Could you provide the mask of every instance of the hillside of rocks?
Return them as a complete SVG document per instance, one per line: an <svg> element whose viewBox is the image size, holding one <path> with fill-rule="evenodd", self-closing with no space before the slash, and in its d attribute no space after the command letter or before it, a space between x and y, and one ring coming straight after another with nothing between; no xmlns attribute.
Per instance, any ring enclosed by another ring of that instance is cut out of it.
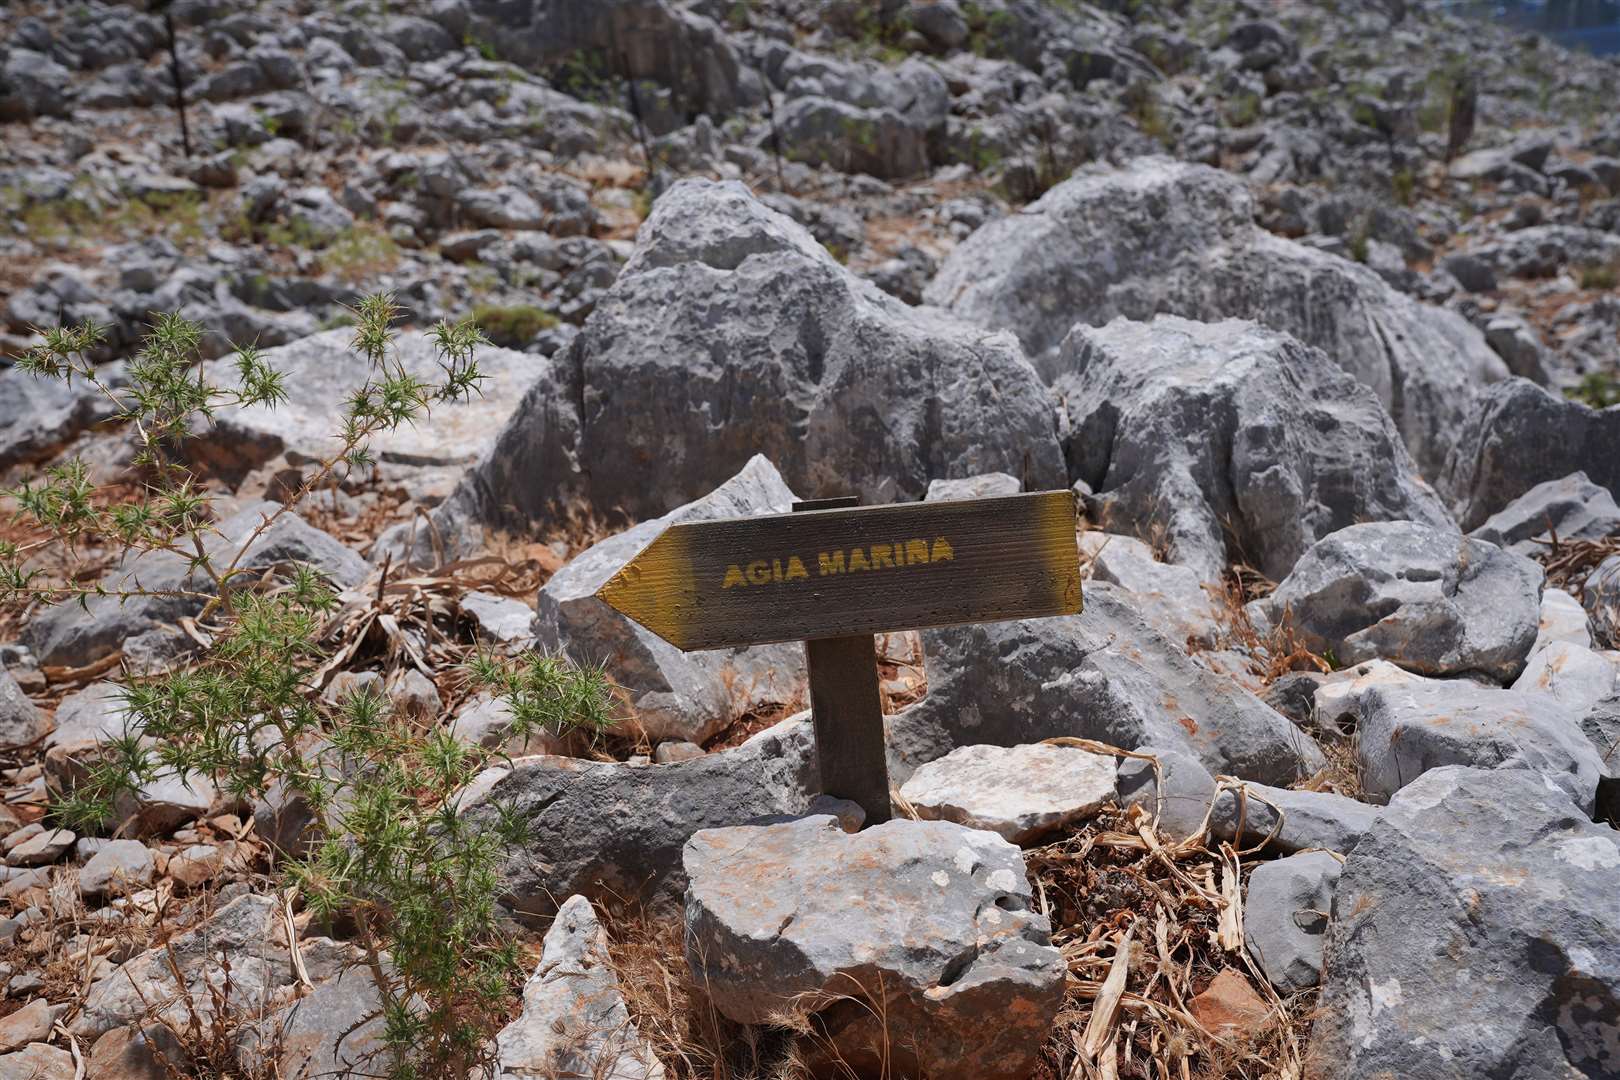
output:
<svg viewBox="0 0 1620 1080"><path fill-rule="evenodd" d="M155 482L135 429L87 379L48 380L14 365L53 326L102 326L90 360L105 387L127 387L160 312L198 323L196 379L230 384L248 346L284 376L284 400L199 417L180 466L207 498L208 544L269 590L312 573L335 595L298 693L323 707L365 690L423 731L500 757L454 798L453 819L493 835L515 813L528 836L498 853L499 925L523 966L477 1054L496 1078L735 1078L1509 1080L1620 1076L1620 116L1620 65L1412 0L466 0L16 3L0 8L0 546L84 595L53 606L14 596L0 621L0 1080L285 1080L378 1075L383 1023L365 924L315 910L286 879L312 813L283 789L241 790L200 772L154 772L96 829L66 827L61 804L129 740L130 688L204 663L221 627L188 552L125 554L112 534L45 548L18 509L39 477L82 475L89 499L123 498ZM1079 513L1080 614L890 632L876 639L892 820L822 792L804 646L794 642L682 653L596 595L669 526L790 512L796 501L854 495L865 505L988 498L1071 491ZM376 435L369 461L322 479L343 404L368 377L354 345L360 297L382 291L401 308L389 362L425 381L443 370L430 327L470 319L484 330L479 393ZM543 654L601 668L614 687L611 721L591 737L522 731L509 703L470 684L473 658Z"/></svg>

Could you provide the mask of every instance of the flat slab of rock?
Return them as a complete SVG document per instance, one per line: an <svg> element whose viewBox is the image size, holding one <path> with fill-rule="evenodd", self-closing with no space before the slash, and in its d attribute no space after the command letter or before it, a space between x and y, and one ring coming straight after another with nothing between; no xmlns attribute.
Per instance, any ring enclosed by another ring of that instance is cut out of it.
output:
<svg viewBox="0 0 1620 1080"><path fill-rule="evenodd" d="M795 643L684 653L597 598L597 591L669 526L682 523L790 512L795 497L771 463L757 455L732 477L700 499L595 544L557 571L539 591L534 627L541 648L563 651L583 662L605 664L610 677L628 693L639 725L652 741L675 739L701 743L747 713L766 705L795 703L807 693L803 646Z"/></svg>
<svg viewBox="0 0 1620 1080"><path fill-rule="evenodd" d="M1115 759L1072 747L1036 744L1011 747L985 745L962 747L921 767L903 784L900 793L923 819L948 821L994 832L1013 843L1024 844L1059 827L1087 819L1115 796Z"/></svg>
<svg viewBox="0 0 1620 1080"><path fill-rule="evenodd" d="M1543 590L1537 638L1532 650L1532 655L1555 642L1566 642L1588 648L1593 644L1586 611L1575 597L1560 589L1548 587Z"/></svg>
<svg viewBox="0 0 1620 1080"><path fill-rule="evenodd" d="M273 408L258 406L221 412L213 429L201 435L196 450L220 475L240 477L285 451L294 464L324 460L336 452L342 403L370 377L370 368L364 357L350 348L354 329L338 327L264 352L262 360L283 374L288 400ZM490 346L474 353L480 372L488 377L468 401L435 405L428 416L372 438L370 446L377 461L422 466L469 464L487 451L529 387L548 374L551 362L543 357ZM443 379L435 346L425 332L408 331L398 334L389 359L420 379ZM232 356L205 363L204 377L229 387L237 382Z"/></svg>
<svg viewBox="0 0 1620 1080"><path fill-rule="evenodd" d="M609 1080L660 1080L666 1073L643 1042L627 1011L607 950L607 937L587 898L576 894L562 904L544 940L542 957L523 989L521 1015L496 1036L497 1080L549 1080L554 1077L578 1076Z"/></svg>
<svg viewBox="0 0 1620 1080"><path fill-rule="evenodd" d="M1335 893L1318 1011L1305 1071L1324 1080L1364 1080L1369 1077L1594 1077L1614 1075L1620 981L1620 895L1620 833L1597 823L1532 772L1445 767L1428 772L1399 792L1345 863Z"/></svg>
<svg viewBox="0 0 1620 1080"><path fill-rule="evenodd" d="M925 1075L942 1080L1022 1080L1027 1077L1062 999L1066 964L1050 942L1048 921L1036 912L1019 849L990 833L950 823L896 820L850 835L830 816L814 816L772 825L708 830L693 835L682 855L688 876L686 949L694 976L723 1015L743 1023L761 1023L775 1013L797 1009L814 1012L827 1040L856 1072L873 1068L886 1045L893 1075Z"/></svg>
<svg viewBox="0 0 1620 1080"><path fill-rule="evenodd" d="M1269 626L1291 625L1303 646L1346 666L1381 658L1423 675L1483 674L1507 683L1521 673L1539 629L1542 568L1531 560L1452 531L1406 522L1370 522L1341 529L1314 544L1268 598L1250 606Z"/></svg>
<svg viewBox="0 0 1620 1080"><path fill-rule="evenodd" d="M1513 690L1543 693L1578 715L1615 691L1620 668L1612 654L1607 655L1582 646L1566 642L1557 642L1532 655L1524 671L1512 685Z"/></svg>
<svg viewBox="0 0 1620 1080"><path fill-rule="evenodd" d="M928 683L924 699L887 718L890 779L903 784L916 769L960 746L983 744L1017 746L1063 735L1090 738L1127 750L1147 745L1187 750L1211 771L1282 785L1315 772L1325 760L1318 745L1290 721L1230 680L1202 668L1132 611L1131 595L1107 583L1091 582L1085 586L1085 611L1077 616L980 624L926 631L922 634Z"/></svg>

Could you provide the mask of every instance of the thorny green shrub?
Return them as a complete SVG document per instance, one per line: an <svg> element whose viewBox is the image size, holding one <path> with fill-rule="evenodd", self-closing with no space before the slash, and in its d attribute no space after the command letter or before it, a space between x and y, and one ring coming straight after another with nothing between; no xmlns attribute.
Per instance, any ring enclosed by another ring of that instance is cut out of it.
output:
<svg viewBox="0 0 1620 1080"><path fill-rule="evenodd" d="M378 692L359 692L334 705L319 695L323 632L337 597L312 568L301 566L273 581L238 569L253 541L342 469L367 463L369 440L475 393L482 378L473 355L485 338L473 323L441 323L431 331L441 370L429 381L407 371L392 353L397 308L387 296L373 295L356 304L352 345L370 372L343 405L335 452L244 541L221 552L208 494L185 465L181 450L196 429L225 409L285 402L284 378L251 346L235 353L236 386L211 385L197 361L202 327L174 314L158 317L123 385L108 384L85 356L102 338L96 327L50 329L16 364L36 376L88 383L112 402L135 438L145 491L121 502L96 489L81 461L62 465L10 492L20 518L45 535L33 544L0 544L0 590L7 601L85 602L92 596L152 595L133 583L125 591L46 579L35 563L48 546L76 551L90 538L108 538L128 553L169 552L186 559L192 572L181 594L200 606L211 643L198 659L164 674L130 681L125 690L126 729L89 768L89 776L52 808L59 820L81 828L108 828L122 799L160 776L207 777L235 799L269 798L273 807L303 803L313 820L281 865L287 883L322 922L352 924L377 990L384 1048L365 1072L407 1080L461 1080L489 1063L490 1041L521 975L515 944L497 929L498 861L504 849L525 839L525 821L499 809L491 825L476 829L460 817L457 793L500 756L393 709ZM603 673L532 653L516 660L479 655L467 665L473 681L491 688L511 709L513 736L602 729L610 722L611 700Z"/></svg>

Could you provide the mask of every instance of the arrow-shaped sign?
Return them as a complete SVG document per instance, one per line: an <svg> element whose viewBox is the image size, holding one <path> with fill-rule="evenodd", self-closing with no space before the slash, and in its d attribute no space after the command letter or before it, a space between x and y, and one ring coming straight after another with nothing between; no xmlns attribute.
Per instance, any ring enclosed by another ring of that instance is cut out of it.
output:
<svg viewBox="0 0 1620 1080"><path fill-rule="evenodd" d="M684 651L1075 613L1082 607L1074 495L1069 490L984 499L809 511L795 514L680 524L666 529L597 592L600 599Z"/></svg>

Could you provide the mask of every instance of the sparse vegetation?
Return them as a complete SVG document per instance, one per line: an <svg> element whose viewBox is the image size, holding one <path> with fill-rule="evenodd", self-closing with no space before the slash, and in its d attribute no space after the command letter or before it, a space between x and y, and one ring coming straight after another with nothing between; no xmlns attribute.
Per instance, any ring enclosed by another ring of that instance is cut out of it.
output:
<svg viewBox="0 0 1620 1080"><path fill-rule="evenodd" d="M30 544L0 544L0 583L9 602L57 603L154 594L134 584L124 591L78 584L75 574L48 577L38 561L43 549L70 555L84 538L108 538L132 554L169 553L187 559L192 573L172 595L200 606L210 643L198 660L158 676L130 679L125 686L126 728L51 811L64 824L93 831L114 827L119 800L162 776L207 777L238 799L262 798L273 787L304 800L313 818L282 864L287 883L321 924L351 920L373 979L388 1059L377 1064L394 1080L460 1080L484 1062L520 973L516 945L495 927L496 861L505 847L522 841L525 823L503 812L486 828L473 828L459 815L458 793L498 756L392 707L375 689L353 693L333 705L320 696L321 634L337 598L314 569L299 565L275 575L244 574L241 561L253 542L340 471L367 463L371 438L475 393L481 378L473 353L485 336L471 323L442 323L433 330L442 377L425 382L390 359L395 306L387 296L369 296L355 307L353 346L371 372L345 403L335 452L240 544L219 544L211 500L181 456L197 425L229 409L284 401L283 379L253 347L237 350L235 386L214 385L193 372L203 328L175 315L158 318L123 387L107 384L85 356L101 339L96 327L54 329L16 362L36 377L83 380L110 399L135 437L146 486L133 499L97 489L84 462L74 459L9 492L21 518L42 537ZM602 673L535 652L516 662L479 655L466 675L497 693L510 708L513 733L599 731L609 722L611 701Z"/></svg>
<svg viewBox="0 0 1620 1080"><path fill-rule="evenodd" d="M480 304L474 308L471 317L472 321L483 329L493 343L507 348L519 348L532 342L541 331L556 327L558 323L556 316L532 305L519 305L503 306Z"/></svg>

